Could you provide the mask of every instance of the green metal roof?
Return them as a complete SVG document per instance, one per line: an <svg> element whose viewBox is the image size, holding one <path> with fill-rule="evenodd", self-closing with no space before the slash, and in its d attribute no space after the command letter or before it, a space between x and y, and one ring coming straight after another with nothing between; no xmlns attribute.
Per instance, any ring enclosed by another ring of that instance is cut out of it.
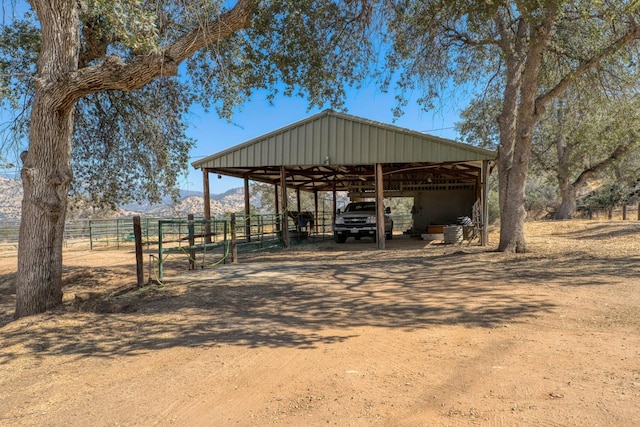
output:
<svg viewBox="0 0 640 427"><path fill-rule="evenodd" d="M427 173L446 181L459 180L476 181L483 160L495 160L496 152L415 131L329 110L310 117L194 162L193 167L215 173L277 184L280 178L280 168L284 167L292 186L305 190L353 189L354 184L362 185L362 181L371 181L373 174L373 166L377 163L384 164L385 175L393 175L399 180L411 181Z"/></svg>
<svg viewBox="0 0 640 427"><path fill-rule="evenodd" d="M387 163L433 162L435 163L486 160L496 159L496 152L407 129L377 122L330 110L326 110L318 114L212 155L192 163L195 168L239 168L269 166L288 166L345 165Z"/></svg>

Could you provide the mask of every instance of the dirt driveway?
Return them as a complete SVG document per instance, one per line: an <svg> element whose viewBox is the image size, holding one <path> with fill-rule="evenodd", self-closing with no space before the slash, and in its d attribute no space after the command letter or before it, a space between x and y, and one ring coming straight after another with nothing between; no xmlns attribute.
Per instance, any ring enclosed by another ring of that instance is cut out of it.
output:
<svg viewBox="0 0 640 427"><path fill-rule="evenodd" d="M240 265L221 265L211 270L186 271L186 260L175 259L163 285L126 291L135 280L134 255L128 251L65 253L65 305L54 312L10 322L14 301L15 254L0 253L0 380L0 426L136 426L159 425L201 426L326 425L353 426L525 426L640 426L640 222L528 222L527 232L530 254L506 255L475 246L429 245L422 241L394 238L383 252L366 240L339 245L329 242L243 258Z"/></svg>

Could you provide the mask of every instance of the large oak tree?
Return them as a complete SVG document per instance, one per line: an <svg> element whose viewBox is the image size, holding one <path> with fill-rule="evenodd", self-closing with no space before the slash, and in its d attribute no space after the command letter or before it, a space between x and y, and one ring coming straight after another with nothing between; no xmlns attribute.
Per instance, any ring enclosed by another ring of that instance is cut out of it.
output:
<svg viewBox="0 0 640 427"><path fill-rule="evenodd" d="M16 318L44 311L62 302L62 240L70 186L73 180L74 125L78 114L83 114L83 125L91 126L87 112L109 110L132 104L122 93L138 90L153 82L184 73L190 95L206 107L213 107L226 117L256 89L271 89L272 95L279 89L290 95L306 94L311 105L341 105L346 87L360 80L364 74L370 39L365 34L371 11L367 1L265 0L210 1L120 0L28 0L35 14L38 35L29 40L37 47L37 65L32 75L3 76L5 82L21 84L31 91L28 148L22 155L23 197L16 291ZM98 168L87 173L101 174L101 162L91 162L104 154L100 148L84 144L81 158ZM142 152L156 141L141 137L129 143L139 145ZM79 101L95 96L94 101L78 111ZM159 95L182 96L174 91L160 91ZM126 123L126 112L119 120Z"/></svg>
<svg viewBox="0 0 640 427"><path fill-rule="evenodd" d="M503 0L485 1L463 0L394 0L388 2L389 42L393 47L388 58L388 84L399 73L398 87L401 94L422 88L422 101L428 108L453 82L456 89L479 90L491 86L493 79L500 79L502 91L500 97L498 161L500 217L501 221L499 251L526 252L524 231L525 211L525 189L531 156L532 142L536 124L548 104L572 84L606 65L607 61L622 62L624 66L635 67L636 61L631 49L636 49L640 31L638 16L639 2L614 0L595 1L585 0Z"/></svg>
<svg viewBox="0 0 640 427"><path fill-rule="evenodd" d="M616 73L616 83L610 82L605 89L602 81L589 81L579 87L573 86L550 103L537 123L532 145L532 158L529 183L534 179L555 184L559 200L544 207L557 219L569 219L573 217L579 197L609 178L614 179L616 167L625 170L625 177L634 182L637 178L637 170L640 166L632 155L640 142L640 111L637 93L640 83L636 75L624 75ZM462 121L457 126L463 140L468 143L494 149L499 145L498 118L500 114L500 100L496 90L490 90L476 97L461 114ZM535 199L529 192L528 200Z"/></svg>
<svg viewBox="0 0 640 427"><path fill-rule="evenodd" d="M640 140L640 113L637 100L625 97L601 99L591 90L591 96L587 99L570 92L570 97L562 96L553 103L540 123L533 145L533 153L536 166L534 170L550 172L555 171L561 201L554 215L556 219L568 219L573 217L579 196L600 180L608 176L612 177L616 168L629 161L629 154L638 147Z"/></svg>

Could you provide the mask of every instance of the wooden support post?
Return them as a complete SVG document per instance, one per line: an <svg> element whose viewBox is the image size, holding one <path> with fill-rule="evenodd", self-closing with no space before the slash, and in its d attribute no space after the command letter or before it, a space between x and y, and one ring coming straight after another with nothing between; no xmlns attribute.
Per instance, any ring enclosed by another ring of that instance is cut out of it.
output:
<svg viewBox="0 0 640 427"><path fill-rule="evenodd" d="M244 202L245 224L245 233L246 241L249 242L251 241L251 229L250 206L249 180L246 176L244 179Z"/></svg>
<svg viewBox="0 0 640 427"><path fill-rule="evenodd" d="M188 240L190 248L188 252L189 260L189 270L195 270L195 259L196 253L194 248L195 242L195 228L193 220L194 220L194 214L188 214Z"/></svg>
<svg viewBox="0 0 640 427"><path fill-rule="evenodd" d="M88 223L89 229L89 234L90 246L90 250L93 250L93 231L92 222L93 221L89 220L89 225Z"/></svg>
<svg viewBox="0 0 640 427"><path fill-rule="evenodd" d="M319 234L319 200L318 191L314 189L314 223L315 231L314 229L315 234Z"/></svg>
<svg viewBox="0 0 640 427"><path fill-rule="evenodd" d="M203 213L205 221L210 221L211 217L210 193L209 180L209 169L203 168L203 182L204 204L204 211ZM211 243L211 234L210 223L206 222L204 228L204 240L205 244Z"/></svg>
<svg viewBox="0 0 640 427"><path fill-rule="evenodd" d="M483 184L483 178L484 168L481 168L480 172L476 178L476 193L475 198L476 202L480 200L480 205L477 207L478 209L477 213L481 216L482 214L483 199L484 195L483 193L484 189ZM472 208L472 216L471 214L472 219L476 220L479 218L473 218L473 206Z"/></svg>
<svg viewBox="0 0 640 427"><path fill-rule="evenodd" d="M296 201L297 213L295 217L294 222L295 222L294 227L298 233L302 232L301 231L301 222L300 215L302 207L301 202L301 193L300 188L296 188ZM297 235L296 239L300 240L300 234L298 234Z"/></svg>
<svg viewBox="0 0 640 427"><path fill-rule="evenodd" d="M490 173L489 161L485 160L482 163L482 183L481 181L482 189L482 196L481 200L482 214L482 225L480 238L480 242L481 246L486 246L488 243L488 235L489 213L489 192L488 185Z"/></svg>
<svg viewBox="0 0 640 427"><path fill-rule="evenodd" d="M337 206L337 195L335 183L334 184L332 192L332 205L331 226L331 230L333 234L333 232L334 226L336 218Z"/></svg>
<svg viewBox="0 0 640 427"><path fill-rule="evenodd" d="M275 212L276 218L275 217L276 223L276 232L282 231L281 230L281 223L280 210L279 195L278 186L274 185Z"/></svg>
<svg viewBox="0 0 640 427"><path fill-rule="evenodd" d="M141 221L140 216L133 216L133 226L135 245L136 262L137 282L137 286L140 287L144 286L144 267L143 263L142 242L142 238Z"/></svg>
<svg viewBox="0 0 640 427"><path fill-rule="evenodd" d="M236 228L236 216L233 212L230 217L230 230L231 240L230 244L231 262L235 264L238 263L237 243Z"/></svg>
<svg viewBox="0 0 640 427"><path fill-rule="evenodd" d="M622 208L622 220L627 220L627 206L626 201Z"/></svg>
<svg viewBox="0 0 640 427"><path fill-rule="evenodd" d="M280 170L280 184L281 190L283 227L282 232L283 244L286 249L290 246L288 226L288 202L287 198L286 175L286 171L283 165Z"/></svg>
<svg viewBox="0 0 640 427"><path fill-rule="evenodd" d="M385 249L385 227L384 204L384 192L383 169L381 162L375 165L375 179L376 223L376 240L378 249Z"/></svg>

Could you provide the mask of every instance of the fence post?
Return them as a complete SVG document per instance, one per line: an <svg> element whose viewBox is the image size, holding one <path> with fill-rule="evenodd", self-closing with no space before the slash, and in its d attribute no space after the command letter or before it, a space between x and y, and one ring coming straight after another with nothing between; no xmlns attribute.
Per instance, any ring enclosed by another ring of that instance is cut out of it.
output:
<svg viewBox="0 0 640 427"><path fill-rule="evenodd" d="M133 227L135 243L136 262L137 280L137 286L141 288L144 284L144 267L143 263L142 242L142 234L141 227L140 216L133 216Z"/></svg>
<svg viewBox="0 0 640 427"><path fill-rule="evenodd" d="M237 251L236 228L236 217L235 213L232 213L230 219L230 225L231 231L230 229L231 239L231 261L232 263L236 263L238 262L237 255Z"/></svg>
<svg viewBox="0 0 640 427"><path fill-rule="evenodd" d="M626 203L625 203L622 208L622 220L627 220L627 207Z"/></svg>
<svg viewBox="0 0 640 427"><path fill-rule="evenodd" d="M158 280L162 280L163 274L163 255L162 246L163 248L162 242L163 244L162 220L159 220L158 223Z"/></svg>
<svg viewBox="0 0 640 427"><path fill-rule="evenodd" d="M195 269L195 251L194 247L195 243L194 226L194 214L188 214L188 239L190 248L188 252L189 256L189 270Z"/></svg>
<svg viewBox="0 0 640 427"><path fill-rule="evenodd" d="M229 224L227 221L223 221L223 264L227 264L227 259L226 259L229 253L230 249L230 242L228 238L228 230Z"/></svg>
<svg viewBox="0 0 640 427"><path fill-rule="evenodd" d="M94 249L93 248L93 241L92 226L92 222L93 221L89 220L89 230L90 246L90 250Z"/></svg>

